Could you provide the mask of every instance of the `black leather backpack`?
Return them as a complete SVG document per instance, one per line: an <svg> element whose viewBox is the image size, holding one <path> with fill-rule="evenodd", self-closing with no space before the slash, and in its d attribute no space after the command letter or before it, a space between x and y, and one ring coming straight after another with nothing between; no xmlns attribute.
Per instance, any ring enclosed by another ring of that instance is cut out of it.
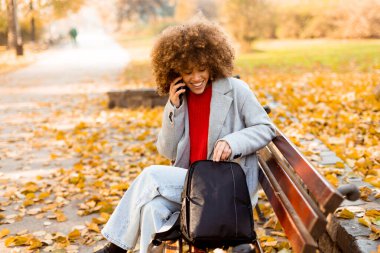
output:
<svg viewBox="0 0 380 253"><path fill-rule="evenodd" d="M226 248L242 244L253 243L256 239L256 235L254 231L253 212L246 180L245 174L239 164L232 162L215 162L208 160L202 160L192 164L188 170L182 195L182 204L179 219L177 213L171 217L170 223L174 224L156 234L152 243L157 246L163 241L178 239L182 237L192 245L200 249Z"/></svg>
<svg viewBox="0 0 380 253"><path fill-rule="evenodd" d="M180 228L183 238L196 247L201 249L210 248L226 248L247 243L253 243L256 238L254 227L252 208L249 192L247 187L245 174L239 164L232 162L215 162L207 160L202 160L192 164L187 174L182 195L181 220Z"/></svg>

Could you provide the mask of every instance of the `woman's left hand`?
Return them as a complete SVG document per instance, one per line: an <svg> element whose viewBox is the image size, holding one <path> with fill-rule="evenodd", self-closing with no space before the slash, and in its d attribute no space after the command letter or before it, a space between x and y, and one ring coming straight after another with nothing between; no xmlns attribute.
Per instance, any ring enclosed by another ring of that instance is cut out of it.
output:
<svg viewBox="0 0 380 253"><path fill-rule="evenodd" d="M213 156L213 161L217 162L222 161L228 160L232 152L232 151L229 145L226 141L220 140L222 141L218 141L215 146Z"/></svg>

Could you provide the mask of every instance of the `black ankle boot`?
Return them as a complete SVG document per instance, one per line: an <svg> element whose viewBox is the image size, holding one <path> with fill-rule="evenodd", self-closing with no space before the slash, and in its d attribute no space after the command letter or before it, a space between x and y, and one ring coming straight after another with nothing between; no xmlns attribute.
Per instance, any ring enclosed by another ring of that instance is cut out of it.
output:
<svg viewBox="0 0 380 253"><path fill-rule="evenodd" d="M95 252L96 253L126 253L127 251L123 249L112 243L109 243L107 244L101 249Z"/></svg>

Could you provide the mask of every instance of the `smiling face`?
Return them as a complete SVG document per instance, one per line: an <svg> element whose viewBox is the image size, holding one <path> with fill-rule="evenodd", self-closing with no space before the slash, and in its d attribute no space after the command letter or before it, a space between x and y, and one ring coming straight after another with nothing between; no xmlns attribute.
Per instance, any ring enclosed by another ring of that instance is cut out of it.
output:
<svg viewBox="0 0 380 253"><path fill-rule="evenodd" d="M197 68L193 68L190 70L186 70L180 73L186 86L194 93L197 94L202 94L204 91L209 80L210 76L210 74L207 68L203 67L195 67Z"/></svg>

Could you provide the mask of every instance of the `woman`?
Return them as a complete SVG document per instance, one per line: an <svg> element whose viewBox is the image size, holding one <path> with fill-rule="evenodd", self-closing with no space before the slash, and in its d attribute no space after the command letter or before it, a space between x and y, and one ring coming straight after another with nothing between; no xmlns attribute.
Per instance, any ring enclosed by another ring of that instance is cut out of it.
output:
<svg viewBox="0 0 380 253"><path fill-rule="evenodd" d="M193 161L205 159L217 161L233 160L239 163L245 172L253 206L257 203L258 169L256 151L265 146L275 135L273 127L267 115L245 82L230 77L233 68L234 52L225 35L218 26L207 21L202 20L168 28L163 32L153 48L152 55L153 68L159 94L169 94L169 99L164 109L162 127L158 135L157 148L160 153L173 161L173 166L151 166L143 170L124 195L102 232L105 237L110 243L98 252L124 252L135 247L138 238L140 238L140 252L146 253L153 234L159 230L172 213L180 209L181 194L187 169Z"/></svg>

